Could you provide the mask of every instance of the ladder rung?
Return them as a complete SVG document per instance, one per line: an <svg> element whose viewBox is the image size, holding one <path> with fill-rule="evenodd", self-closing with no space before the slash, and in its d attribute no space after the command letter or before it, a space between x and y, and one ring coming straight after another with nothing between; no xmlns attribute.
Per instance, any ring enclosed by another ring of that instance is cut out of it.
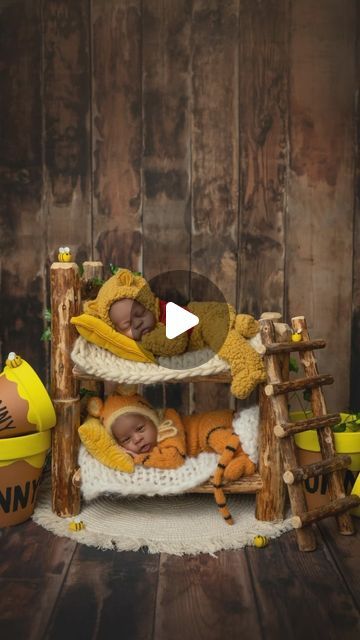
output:
<svg viewBox="0 0 360 640"><path fill-rule="evenodd" d="M293 391L317 387L324 385L328 385L333 383L335 381L331 375L316 375L303 378L299 378L294 380L278 383L267 384L264 389L266 396L272 396L287 393Z"/></svg>
<svg viewBox="0 0 360 640"><path fill-rule="evenodd" d="M325 340L321 339L317 339L319 340L294 342L274 343L267 345L266 348L265 355L269 355L281 353L300 352L324 348L326 344Z"/></svg>
<svg viewBox="0 0 360 640"><path fill-rule="evenodd" d="M283 475L284 482L289 485L305 480L311 477L315 477L324 474L328 474L341 469L345 468L351 464L351 456L343 454L332 457L332 458L320 460L311 464L287 470Z"/></svg>
<svg viewBox="0 0 360 640"><path fill-rule="evenodd" d="M329 414L325 416L320 416L301 421L280 423L274 426L274 432L277 437L282 438L294 435L295 434L315 429L318 430L327 427L332 427L339 423L341 419L339 414Z"/></svg>
<svg viewBox="0 0 360 640"><path fill-rule="evenodd" d="M292 517L291 520L292 525L297 529L310 524L321 519L339 514L357 506L360 504L360 496L352 495L343 498L339 498L330 502L329 503L311 511L302 513Z"/></svg>

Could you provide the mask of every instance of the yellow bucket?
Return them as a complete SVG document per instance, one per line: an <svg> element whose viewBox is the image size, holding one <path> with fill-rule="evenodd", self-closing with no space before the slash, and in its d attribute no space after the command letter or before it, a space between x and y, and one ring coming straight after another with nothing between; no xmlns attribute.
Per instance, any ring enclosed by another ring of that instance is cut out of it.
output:
<svg viewBox="0 0 360 640"><path fill-rule="evenodd" d="M350 494L354 486L360 470L360 432L334 432L335 451L339 454L348 454L351 458L351 464L344 472L344 486L346 494ZM310 430L310 431L299 433L294 436L298 454L298 463L302 466L321 460L317 430ZM304 481L305 493L308 508L313 509L323 505L329 501L328 484L328 476L324 475L313 478L310 478ZM290 414L290 419L293 421L303 420L305 415L301 412L294 412ZM360 516L360 508L358 507L350 511L354 515ZM343 421L350 417L350 414L340 413L341 419Z"/></svg>
<svg viewBox="0 0 360 640"><path fill-rule="evenodd" d="M53 405L45 388L37 374L27 362L14 353L10 353L3 371L0 375L0 438L7 438L31 433L45 431L53 427L57 421Z"/></svg>
<svg viewBox="0 0 360 640"><path fill-rule="evenodd" d="M51 446L51 431L46 431L23 436L0 440L0 527L11 526L22 522L29 518L33 512L39 482L47 453Z"/></svg>
<svg viewBox="0 0 360 640"><path fill-rule="evenodd" d="M360 497L360 474L358 474L358 475L352 490L352 495L356 495ZM352 514L358 516L356 517L360 517L360 504L358 507L354 508L351 512Z"/></svg>

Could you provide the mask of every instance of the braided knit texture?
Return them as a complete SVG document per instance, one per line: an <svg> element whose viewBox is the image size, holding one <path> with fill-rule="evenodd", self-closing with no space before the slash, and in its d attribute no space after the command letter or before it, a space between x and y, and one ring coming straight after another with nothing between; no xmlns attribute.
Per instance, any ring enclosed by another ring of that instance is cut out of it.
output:
<svg viewBox="0 0 360 640"><path fill-rule="evenodd" d="M118 494L126 496L145 495L149 496L181 494L186 490L197 486L208 480L215 471L219 458L217 454L204 452L195 457L188 457L180 468L172 469L145 468L141 465L135 465L134 473L126 473L112 469L100 463L88 453L84 446L80 445L78 462L81 468L81 491L85 500L91 500L102 494ZM258 437L259 407L249 407L237 413L234 417L233 426L235 433L240 436L240 431L244 438L243 450L254 457L254 448Z"/></svg>
<svg viewBox="0 0 360 640"><path fill-rule="evenodd" d="M230 371L229 364L208 348L197 351L187 352L179 356L165 357L159 357L157 360L159 364L136 362L118 357L108 351L88 342L79 335L74 345L71 355L73 362L85 372L109 381L131 384L148 384L173 380L181 380L185 378L196 376L206 376ZM258 335L247 342L256 350L261 342Z"/></svg>

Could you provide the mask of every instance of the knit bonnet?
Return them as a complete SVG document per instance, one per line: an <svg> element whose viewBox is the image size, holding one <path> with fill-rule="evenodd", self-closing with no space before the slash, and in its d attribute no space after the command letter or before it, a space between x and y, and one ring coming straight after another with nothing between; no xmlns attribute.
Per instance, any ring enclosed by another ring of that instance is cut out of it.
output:
<svg viewBox="0 0 360 640"><path fill-rule="evenodd" d="M162 421L160 412L157 412L144 398L137 394L127 396L111 395L103 402L99 397L94 397L89 400L87 407L89 414L100 419L108 433L112 436L112 426L118 417L127 414L139 414L151 420L157 429L158 433L157 442L160 442L177 434L177 429L171 420Z"/></svg>
<svg viewBox="0 0 360 640"><path fill-rule="evenodd" d="M141 276L133 273L126 269L119 269L116 274L109 278L101 287L95 300L89 301L84 304L84 309L85 313L96 316L114 328L114 326L110 319L109 314L110 308L113 303L126 298L135 299L147 309L152 312L157 322L159 319L159 301L152 292L146 280Z"/></svg>

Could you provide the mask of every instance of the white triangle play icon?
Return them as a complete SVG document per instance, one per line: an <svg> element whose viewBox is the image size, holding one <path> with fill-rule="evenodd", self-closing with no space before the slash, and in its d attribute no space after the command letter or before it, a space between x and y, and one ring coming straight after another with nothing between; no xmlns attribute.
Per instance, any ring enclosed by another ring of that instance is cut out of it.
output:
<svg viewBox="0 0 360 640"><path fill-rule="evenodd" d="M172 339L191 328L195 326L199 323L199 318L193 314L172 302L166 303L166 336L168 339Z"/></svg>

